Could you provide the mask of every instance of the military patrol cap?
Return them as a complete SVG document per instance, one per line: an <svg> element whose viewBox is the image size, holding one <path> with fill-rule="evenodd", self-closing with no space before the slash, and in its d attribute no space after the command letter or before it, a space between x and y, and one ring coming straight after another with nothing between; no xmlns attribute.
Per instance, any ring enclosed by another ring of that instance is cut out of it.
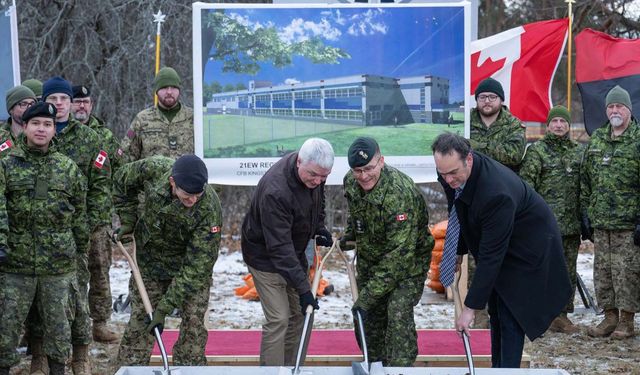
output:
<svg viewBox="0 0 640 375"><path fill-rule="evenodd" d="M499 81L498 81L490 77L480 82L475 91L475 98L477 102L478 94L485 92L489 92L493 93L497 95L504 101L504 91L502 86Z"/></svg>
<svg viewBox="0 0 640 375"><path fill-rule="evenodd" d="M348 156L348 163L351 168L361 167L366 165L372 160L375 155L379 150L379 146L377 142L372 138L368 137L359 137L353 142L349 148L347 156Z"/></svg>
<svg viewBox="0 0 640 375"><path fill-rule="evenodd" d="M22 119L25 124L31 119L35 117L39 117L50 118L55 121L57 111L54 105L50 103L42 102L37 102L37 103L28 108L22 116Z"/></svg>
<svg viewBox="0 0 640 375"><path fill-rule="evenodd" d="M181 81L179 76L177 72L173 68L169 67L163 67L159 71L154 79L154 93L161 89L165 87L173 86L174 87L181 88Z"/></svg>
<svg viewBox="0 0 640 375"><path fill-rule="evenodd" d="M8 111L17 104L23 100L30 98L34 100L37 100L35 95L32 90L27 87L22 85L18 85L6 91L6 107Z"/></svg>
<svg viewBox="0 0 640 375"><path fill-rule="evenodd" d="M71 97L76 98L83 98L90 97L91 94L89 89L85 86L81 85L76 85L72 87L73 96Z"/></svg>
<svg viewBox="0 0 640 375"><path fill-rule="evenodd" d="M613 103L619 103L624 105L630 110L632 110L632 104L629 93L619 85L614 86L608 93L606 97L606 107Z"/></svg>
<svg viewBox="0 0 640 375"><path fill-rule="evenodd" d="M41 97L43 92L43 84L40 80L34 79L28 79L24 81L23 80L22 85L27 87L31 89L36 96L37 97Z"/></svg>
<svg viewBox="0 0 640 375"><path fill-rule="evenodd" d="M42 97L45 101L47 97L52 94L57 93L67 94L71 98L73 98L73 93L71 84L63 78L58 76L56 76L44 82L43 87L43 95Z"/></svg>
<svg viewBox="0 0 640 375"><path fill-rule="evenodd" d="M546 123L549 124L553 118L558 117L565 119L570 125L571 121L571 117L570 113L566 107L559 105L552 107L549 112Z"/></svg>
<svg viewBox="0 0 640 375"><path fill-rule="evenodd" d="M200 158L192 154L186 154L177 159L173 166L171 176L178 187L190 194L196 194L202 192L208 180L208 174L206 166Z"/></svg>

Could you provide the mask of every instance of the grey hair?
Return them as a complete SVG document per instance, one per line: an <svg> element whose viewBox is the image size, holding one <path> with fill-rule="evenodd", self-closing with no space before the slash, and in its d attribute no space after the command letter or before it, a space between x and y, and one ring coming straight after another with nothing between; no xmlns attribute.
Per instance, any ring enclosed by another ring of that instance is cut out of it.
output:
<svg viewBox="0 0 640 375"><path fill-rule="evenodd" d="M302 145L298 153L298 157L301 161L301 164L305 164L312 162L325 169L331 169L334 162L334 152L330 143L324 139L320 138L309 138Z"/></svg>

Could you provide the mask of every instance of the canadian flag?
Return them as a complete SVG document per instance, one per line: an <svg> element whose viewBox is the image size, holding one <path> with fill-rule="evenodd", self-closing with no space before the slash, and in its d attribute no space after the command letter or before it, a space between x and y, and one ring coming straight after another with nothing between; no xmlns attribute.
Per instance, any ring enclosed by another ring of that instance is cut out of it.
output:
<svg viewBox="0 0 640 375"><path fill-rule="evenodd" d="M96 158L94 162L94 164L97 168L101 169L106 161L108 154L104 150L100 150L100 151Z"/></svg>
<svg viewBox="0 0 640 375"><path fill-rule="evenodd" d="M545 122L548 112L551 107L551 87L554 74L562 56L568 32L568 18L563 19L537 22L517 27L483 39L471 42L471 102L475 103L474 93L476 88L481 81L489 77L496 79L502 84L505 95L505 100L504 104L508 106L511 112L522 121Z"/></svg>
<svg viewBox="0 0 640 375"><path fill-rule="evenodd" d="M0 152L2 152L12 147L13 146L11 140L10 141L9 139L0 145Z"/></svg>

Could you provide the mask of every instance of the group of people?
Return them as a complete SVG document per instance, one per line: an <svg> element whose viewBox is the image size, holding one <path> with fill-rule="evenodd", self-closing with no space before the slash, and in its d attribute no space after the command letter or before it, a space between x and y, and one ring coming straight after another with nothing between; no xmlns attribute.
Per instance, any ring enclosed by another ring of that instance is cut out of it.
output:
<svg viewBox="0 0 640 375"><path fill-rule="evenodd" d="M117 343L118 337L109 326L111 299L108 273L111 262L111 243L134 237L138 264L155 313L148 319L133 279L129 285L133 311L118 350L117 366L148 365L153 343L153 329L162 328L166 317L177 310L181 318L180 336L172 351L174 365L206 365L204 350L208 336L203 319L207 311L212 269L218 255L222 224L221 202L210 184L205 163L194 154L193 110L180 102L181 82L176 70L165 66L155 77L153 87L159 103L137 114L121 143L94 114L90 89L56 76L42 83L30 79L6 92L9 119L0 128L0 373L5 374L21 359L16 349L23 333L32 354L31 374L62 374L70 357L73 374L91 374L88 347L91 341ZM431 146L440 182L448 196L450 217L445 246L455 250L458 265L468 251L473 255L468 295L454 327L464 333L488 310L494 367L519 367L525 335L533 340L549 329L570 333L578 330L566 316L573 308L579 238L594 240L596 296L606 318L587 332L596 337L628 338L634 335L634 315L640 305L640 195L640 129L631 114L631 101L626 90L616 86L605 98L609 122L595 132L585 149L569 137L571 114L562 106L549 111L546 136L526 149L525 126L503 106L504 92L499 82L487 78L476 89L476 106L471 113L471 140L446 132L437 137ZM242 254L256 285L264 315L260 360L262 366L294 365L306 308L320 309L308 279L310 253L315 245L328 246L339 240L343 250L356 250L358 297L351 310L363 322L369 359L391 366L412 366L418 354L414 309L422 295L434 241L430 233L427 203L411 178L386 163L376 139L359 136L348 149L349 170L342 181L349 210L348 225L336 240L325 224L324 185L335 163L332 145L322 138L309 138L298 151L285 155L261 177L242 225ZM118 213L120 225L112 231L112 213Z"/></svg>

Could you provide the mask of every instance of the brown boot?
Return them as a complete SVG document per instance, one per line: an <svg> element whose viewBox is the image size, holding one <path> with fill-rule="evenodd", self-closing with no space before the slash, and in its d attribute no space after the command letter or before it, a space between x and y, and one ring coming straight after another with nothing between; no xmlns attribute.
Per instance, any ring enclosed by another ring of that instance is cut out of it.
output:
<svg viewBox="0 0 640 375"><path fill-rule="evenodd" d="M619 313L618 309L605 309L605 317L603 321L599 323L596 327L590 327L588 330L588 335L594 337L606 337L610 335L615 329L618 324L619 319L617 314Z"/></svg>
<svg viewBox="0 0 640 375"><path fill-rule="evenodd" d="M118 341L118 335L113 331L109 327L106 322L102 322L94 321L92 330L93 336L93 340L97 342L104 343L113 343Z"/></svg>
<svg viewBox="0 0 640 375"><path fill-rule="evenodd" d="M621 310L621 314L619 322L615 330L611 335L611 339L624 339L633 337L635 335L634 330L634 319L635 313Z"/></svg>
<svg viewBox="0 0 640 375"><path fill-rule="evenodd" d="M555 332L570 334L576 333L581 330L572 323L564 313L555 318L551 324L549 328L550 331Z"/></svg>
<svg viewBox="0 0 640 375"><path fill-rule="evenodd" d="M91 375L91 369L88 351L89 345L73 345L72 350L72 370L74 375Z"/></svg>
<svg viewBox="0 0 640 375"><path fill-rule="evenodd" d="M43 345L42 340L38 339L32 339L30 345L32 355L30 373L32 375L49 375L49 369L48 360L46 356L43 351Z"/></svg>

